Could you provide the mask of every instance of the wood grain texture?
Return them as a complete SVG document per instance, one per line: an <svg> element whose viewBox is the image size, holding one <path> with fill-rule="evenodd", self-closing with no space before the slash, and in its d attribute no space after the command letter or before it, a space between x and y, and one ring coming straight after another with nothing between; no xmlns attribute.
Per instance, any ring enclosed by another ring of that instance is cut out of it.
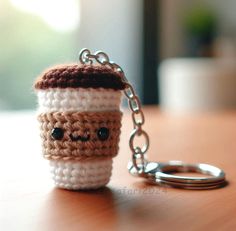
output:
<svg viewBox="0 0 236 231"><path fill-rule="evenodd" d="M40 156L39 132L35 117L31 113L13 114L0 114L1 139L0 184L0 230L48 231L55 230L60 231L67 230L235 230L236 226L236 167L236 111L180 116L166 115L159 112L158 108L150 107L145 109L146 122L145 129L150 135L151 145L149 152L149 159L155 161L182 160L188 162L203 162L212 164L224 169L229 183L226 187L214 190L193 191L146 185L142 180L129 175L126 168L127 163L131 156L128 145L128 140L132 125L129 111L124 114L119 155L114 160L113 176L108 186L100 190L83 192L73 192L54 188L49 173L48 163Z"/></svg>

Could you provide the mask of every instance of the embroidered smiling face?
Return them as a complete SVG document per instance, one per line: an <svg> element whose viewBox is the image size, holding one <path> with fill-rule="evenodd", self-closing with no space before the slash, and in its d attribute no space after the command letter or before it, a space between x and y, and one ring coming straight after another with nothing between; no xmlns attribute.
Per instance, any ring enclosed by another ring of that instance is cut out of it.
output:
<svg viewBox="0 0 236 231"><path fill-rule="evenodd" d="M80 135L78 135L74 133L70 133L69 138L70 136L71 141L77 141L86 142L90 140L90 133L87 129L84 134ZM98 129L96 133L99 140L104 141L108 139L109 137L109 129L105 127L102 127ZM56 127L56 128L53 129L51 133L51 137L55 140L62 140L64 136L64 132L66 132L61 128Z"/></svg>
<svg viewBox="0 0 236 231"><path fill-rule="evenodd" d="M116 155L118 151L118 147L121 123L121 119L122 113L120 112L54 112L42 114L38 117L41 124L41 137L43 138L44 156L48 159L56 158L83 159L94 157L112 157Z"/></svg>

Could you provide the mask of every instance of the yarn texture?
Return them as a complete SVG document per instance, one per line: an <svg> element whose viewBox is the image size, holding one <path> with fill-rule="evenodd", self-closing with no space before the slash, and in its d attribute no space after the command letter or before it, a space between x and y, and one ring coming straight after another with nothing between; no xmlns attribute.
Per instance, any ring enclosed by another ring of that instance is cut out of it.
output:
<svg viewBox="0 0 236 231"><path fill-rule="evenodd" d="M106 185L109 181L111 175L112 165L112 158L107 160L97 160L82 162L67 161L67 162L59 160L50 162L51 167L51 171L54 180L57 187L71 190L84 189L98 188Z"/></svg>
<svg viewBox="0 0 236 231"><path fill-rule="evenodd" d="M116 91L112 89L106 89L101 88L95 89L91 88L85 89L81 88L79 89L62 89L55 88L47 90L38 90L39 112L67 111L76 111L80 112L87 111L120 111L120 105L121 93L120 91Z"/></svg>
<svg viewBox="0 0 236 231"><path fill-rule="evenodd" d="M44 156L46 159L83 160L89 159L109 157L113 157L117 155L121 123L121 112L54 112L49 113L40 114L38 118L41 124L41 135L43 142L43 146ZM98 130L103 127L106 127L109 131L109 136L107 140L103 141L99 140L97 134ZM62 140L54 140L51 135L53 128L60 128L64 131L64 136ZM73 142L71 136L75 137L78 136L84 137L89 135L89 140L85 141L87 142L79 141Z"/></svg>
<svg viewBox="0 0 236 231"><path fill-rule="evenodd" d="M125 86L121 79L121 73L115 72L110 68L105 66L85 65L72 64L70 65L62 65L54 67L45 72L45 73L36 80L35 87L37 89L60 88L103 88L107 89L124 90Z"/></svg>
<svg viewBox="0 0 236 231"><path fill-rule="evenodd" d="M87 65L70 64L66 65L62 65L51 68L38 77L34 86L38 99L38 119L40 126L40 134L42 142L42 153L44 158L49 160L52 176L56 186L63 189L74 190L94 189L105 186L109 182L112 172L113 157L117 156L119 149L119 142L122 114L120 110L121 97L122 97L121 91L125 88L125 83L122 82L121 74L112 70L110 67L99 65Z"/></svg>

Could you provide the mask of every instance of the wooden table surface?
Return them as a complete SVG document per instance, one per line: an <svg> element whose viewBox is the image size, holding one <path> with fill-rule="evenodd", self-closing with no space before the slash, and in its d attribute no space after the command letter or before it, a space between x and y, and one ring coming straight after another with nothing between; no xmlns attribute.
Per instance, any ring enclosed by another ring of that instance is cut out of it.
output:
<svg viewBox="0 0 236 231"><path fill-rule="evenodd" d="M104 188L100 190L83 192L83 191L74 192L55 188L49 174L48 162L43 159L40 154L40 143L37 124L33 113L29 112L15 113L5 113L0 115L0 141L1 147L0 154L1 158L0 165L0 231L17 230L29 231L94 230L204 230L236 230L236 111L226 112L219 112L194 115L168 115L160 113L157 107L146 107L145 112L146 119L145 130L150 134L151 144L149 152L149 159L155 161L180 160L188 162L203 162L215 165L225 170L229 184L224 188L212 190L187 190L153 186L144 183L142 179L134 178L128 174L126 167L131 155L128 145L129 134L132 128L131 120L129 112L124 112L123 124L119 154L114 160L113 174L110 183Z"/></svg>

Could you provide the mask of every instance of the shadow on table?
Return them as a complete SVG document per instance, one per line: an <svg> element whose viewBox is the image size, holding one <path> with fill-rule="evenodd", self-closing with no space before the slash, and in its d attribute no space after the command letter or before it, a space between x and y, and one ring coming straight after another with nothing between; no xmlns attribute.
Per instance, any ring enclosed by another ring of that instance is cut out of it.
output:
<svg viewBox="0 0 236 231"><path fill-rule="evenodd" d="M41 218L47 229L42 230L118 230L132 230L136 227L138 230L146 228L154 222L165 218L166 214L159 206L165 200L161 195L168 192L156 187L144 187L130 188L126 187L120 188L111 188L105 187L98 190L88 191L69 191L61 189L55 189L50 192L46 201L40 213Z"/></svg>

